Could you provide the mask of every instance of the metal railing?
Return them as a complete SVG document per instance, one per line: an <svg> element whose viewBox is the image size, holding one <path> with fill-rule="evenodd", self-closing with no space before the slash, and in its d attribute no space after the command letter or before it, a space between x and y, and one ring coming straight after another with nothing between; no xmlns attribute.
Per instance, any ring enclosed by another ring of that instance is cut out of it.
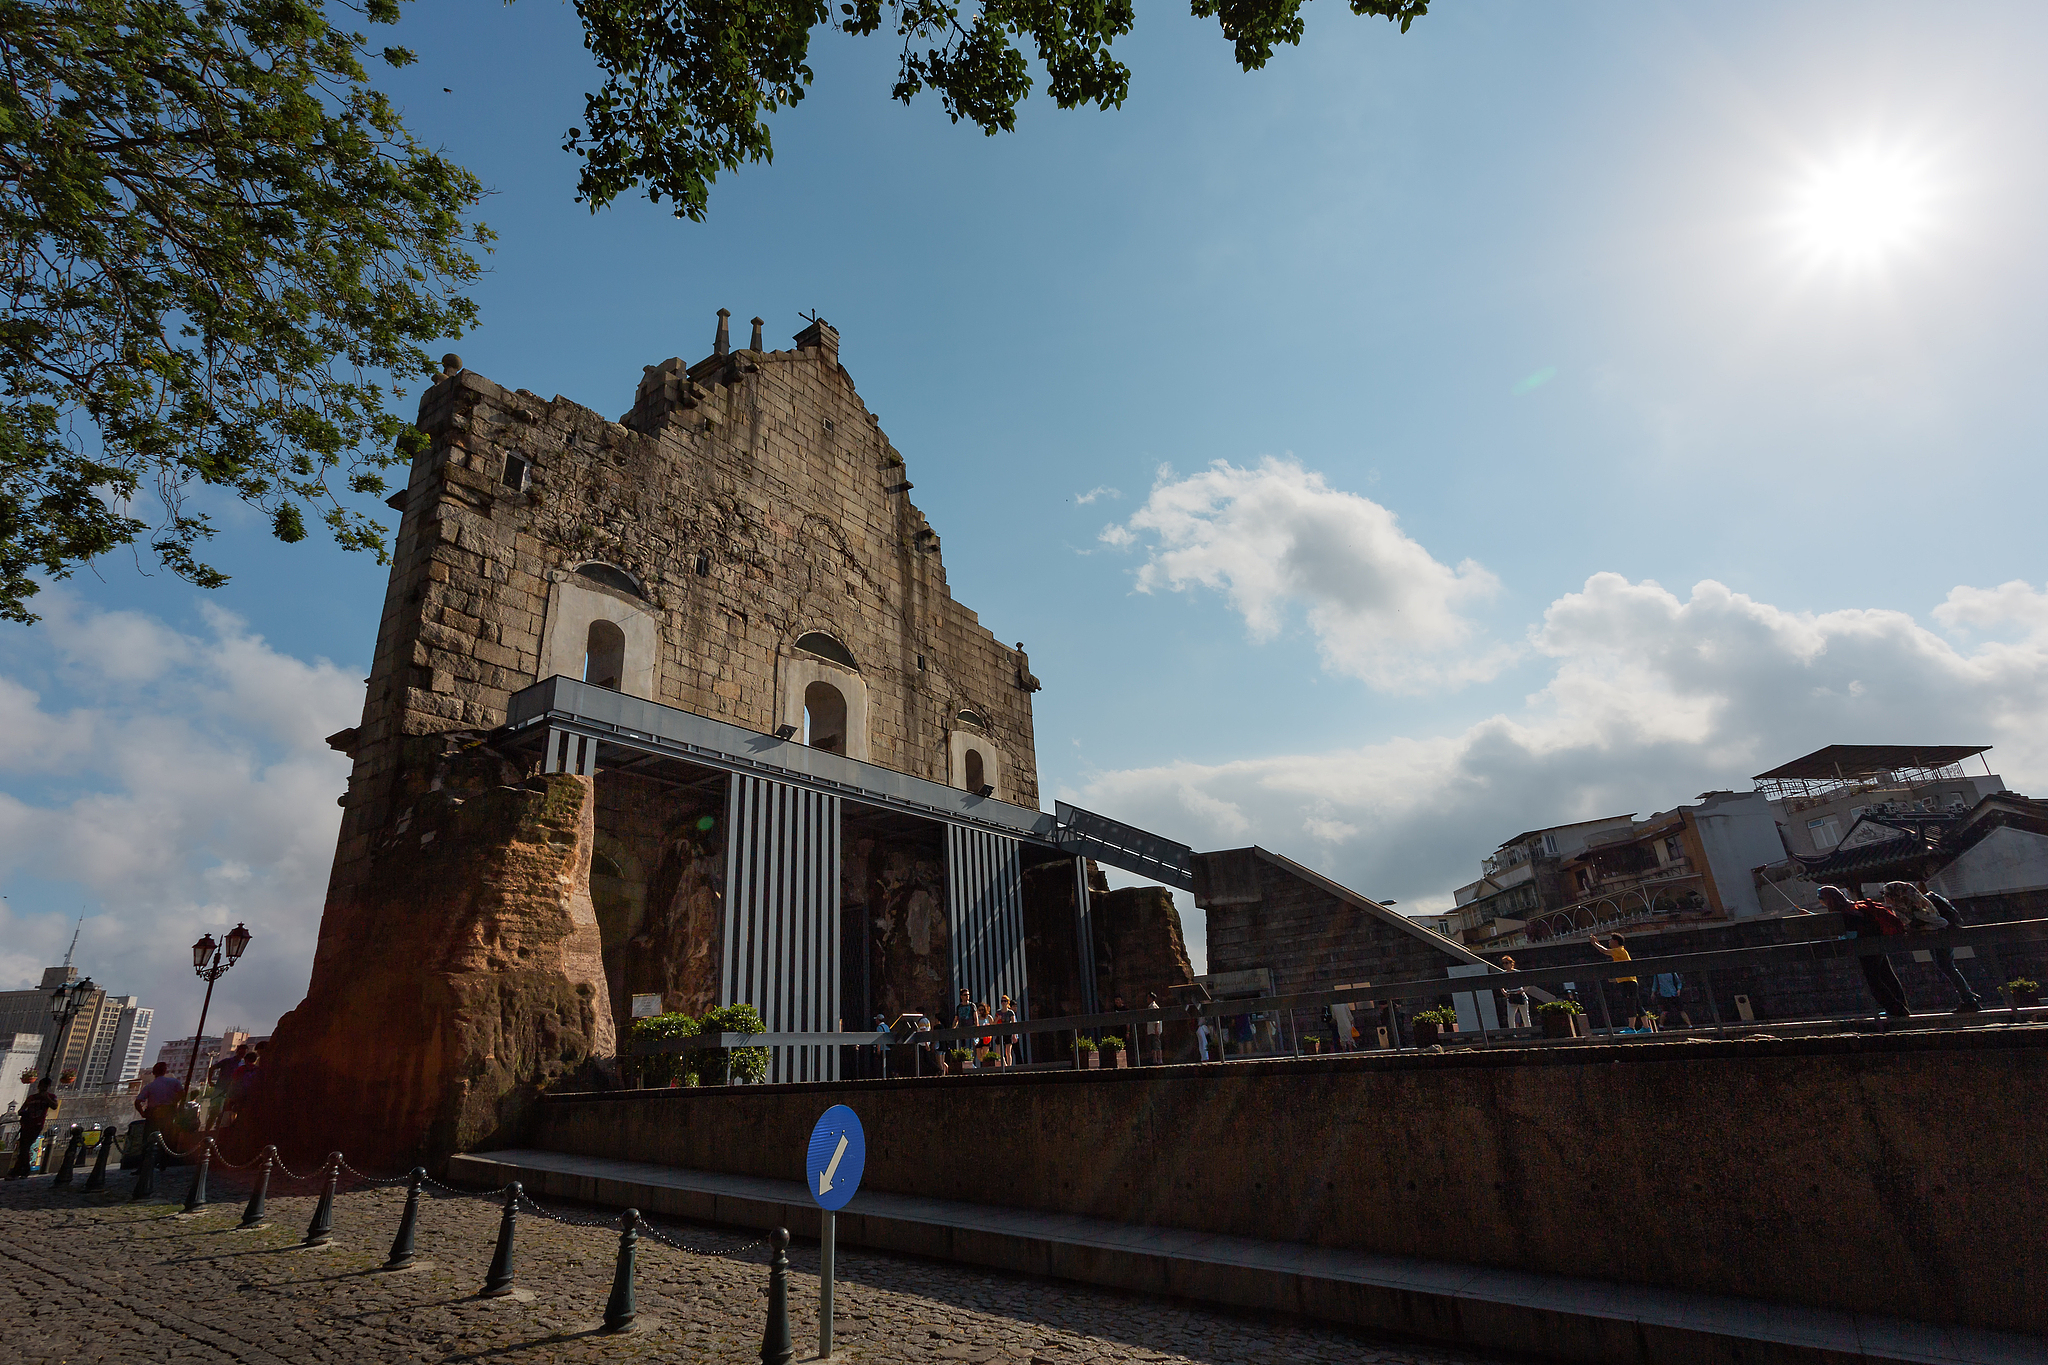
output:
<svg viewBox="0 0 2048 1365"><path fill-rule="evenodd" d="M704 1048L779 1046L971 1045L973 1039L1061 1035L1093 1036L1120 1028L1132 1064L1142 1064L1142 1028L1149 1023L1211 1024L1211 1038L1222 1039L1222 1021L1248 1015L1279 1015L1288 1022L1296 1012L1369 1001L1382 1004L1519 988L1563 987L1633 977L1645 980L1669 973L1696 977L1702 985L1715 1031L1728 1027L1708 974L1783 962L1813 962L1956 948L1986 949L2004 945L2048 944L2048 918L1887 937L1827 938L1772 945L1610 961L1589 961L1554 967L1454 977L1436 977L1154 1009L1140 1009L920 1031L907 1036L885 1032L812 1034L784 1033L698 1035L636 1046L635 1054L679 1053ZM1595 989L1604 1033L1616 1035L1605 989ZM1456 1036L1461 1040L1476 1033L1482 1043L1517 1031L1484 1025ZM1413 1046L1399 1037L1398 1027L1390 1047ZM2007 1006L2017 1018L2019 1006L2008 998ZM2006 995L2002 980L1994 988Z"/></svg>

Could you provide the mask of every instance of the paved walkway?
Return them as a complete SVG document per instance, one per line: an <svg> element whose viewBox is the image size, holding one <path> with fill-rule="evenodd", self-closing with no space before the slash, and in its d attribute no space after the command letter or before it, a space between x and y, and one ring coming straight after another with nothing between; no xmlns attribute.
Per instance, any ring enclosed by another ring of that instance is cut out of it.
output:
<svg viewBox="0 0 2048 1365"><path fill-rule="evenodd" d="M354 1189L336 1201L336 1245L320 1251L294 1250L316 1201L275 1184L267 1228L235 1232L246 1187L215 1172L210 1207L189 1217L178 1214L189 1173L165 1172L157 1201L127 1203L130 1175L114 1174L106 1194L52 1188L47 1177L0 1185L0 1352L17 1360L141 1364L228 1361L249 1365L384 1365L400 1362L673 1360L691 1362L755 1362L765 1313L766 1250L752 1235L659 1220L654 1227L700 1249L687 1253L642 1240L636 1293L644 1329L617 1338L592 1333L608 1295L617 1243L615 1227L568 1226L525 1214L519 1221L516 1299L475 1299L490 1260L500 1209L484 1199L443 1195L424 1203L417 1250L428 1266L389 1276L378 1272L404 1203L401 1189ZM1173 1365L1495 1365L1499 1358L1388 1343L1332 1329L1206 1312L1162 1301L842 1247L838 1255L837 1336L842 1359L858 1362L989 1362L993 1365L1081 1365L1117 1361L1169 1362ZM816 1329L816 1247L792 1248L792 1323L800 1361L813 1355ZM563 1206L566 1216L595 1221L602 1211Z"/></svg>

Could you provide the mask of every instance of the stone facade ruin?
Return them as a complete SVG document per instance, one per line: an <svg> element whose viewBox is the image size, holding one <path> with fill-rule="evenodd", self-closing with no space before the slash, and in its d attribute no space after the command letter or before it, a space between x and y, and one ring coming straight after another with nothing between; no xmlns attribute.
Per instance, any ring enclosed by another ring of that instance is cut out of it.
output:
<svg viewBox="0 0 2048 1365"><path fill-rule="evenodd" d="M285 1140L323 1146L307 1124L350 1115L363 1157L397 1162L476 1145L513 1131L539 1088L574 1077L603 1082L638 995L693 1015L722 1002L729 774L606 754L596 768L560 770L502 747L513 697L557 676L877 766L1035 816L1038 804L1029 661L949 594L939 535L912 502L907 467L839 361L838 332L816 319L783 351L730 347L723 312L711 356L647 367L630 410L616 423L572 401L505 389L452 358L420 404L419 427L431 440L391 505L401 516L362 722L329 740L354 760L308 998L281 1022L265 1061L294 1073L295 1111L267 1116ZM946 1012L959 968L949 940L948 855L941 825L849 804L828 845L837 866L841 1017L822 1026L862 1027L871 1013ZM1039 913L1075 918L1069 887L1032 898Z"/></svg>

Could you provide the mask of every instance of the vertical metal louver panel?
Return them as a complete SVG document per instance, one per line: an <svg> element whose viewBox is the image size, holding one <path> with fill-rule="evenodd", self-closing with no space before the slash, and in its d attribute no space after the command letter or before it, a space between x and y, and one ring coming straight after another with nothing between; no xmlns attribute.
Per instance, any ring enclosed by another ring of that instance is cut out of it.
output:
<svg viewBox="0 0 2048 1365"><path fill-rule="evenodd" d="M1003 993L1023 1007L1026 983L1022 891L1022 866L1018 841L983 831L948 825L947 829L948 905L954 1001L960 988L967 987L975 1000L996 1008ZM950 1006L946 1017L937 1022L951 1023Z"/></svg>
<svg viewBox="0 0 2048 1365"><path fill-rule="evenodd" d="M753 1003L771 1032L836 1032L839 1012L839 797L737 773L729 785L727 881L720 1003ZM826 1047L774 1048L769 1080L798 1081L837 1079L837 1049Z"/></svg>

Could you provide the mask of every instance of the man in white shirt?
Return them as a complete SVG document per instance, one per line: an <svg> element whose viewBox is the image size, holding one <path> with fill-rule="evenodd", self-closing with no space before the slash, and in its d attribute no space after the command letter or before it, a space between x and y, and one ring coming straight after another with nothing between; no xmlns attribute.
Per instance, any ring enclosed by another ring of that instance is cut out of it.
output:
<svg viewBox="0 0 2048 1365"><path fill-rule="evenodd" d="M147 1121L149 1133L162 1133L171 1126L184 1092L182 1081L168 1075L168 1064L159 1060L152 1069L153 1079L142 1087L135 1097L134 1106L137 1113Z"/></svg>
<svg viewBox="0 0 2048 1365"><path fill-rule="evenodd" d="M1210 1059L1210 1045L1211 1033L1209 1021L1205 1017L1198 1026L1196 1033L1200 1060L1207 1063Z"/></svg>

